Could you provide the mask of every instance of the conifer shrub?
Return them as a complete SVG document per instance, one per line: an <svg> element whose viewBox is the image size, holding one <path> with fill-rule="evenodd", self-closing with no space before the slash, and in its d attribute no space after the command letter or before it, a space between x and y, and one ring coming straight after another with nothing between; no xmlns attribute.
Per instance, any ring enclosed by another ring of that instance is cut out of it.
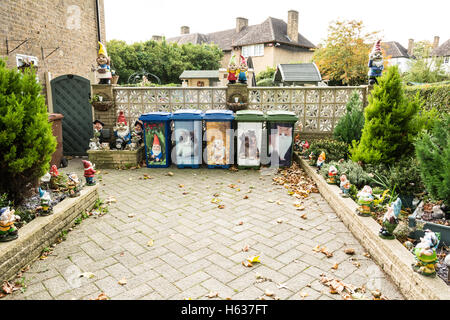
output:
<svg viewBox="0 0 450 320"><path fill-rule="evenodd" d="M348 146L346 143L332 139L318 139L320 140L315 140L310 143L310 147L308 151L309 153L313 153L312 161L315 162L322 151L326 153L326 162L335 161L342 159L347 159L349 154L348 151ZM308 156L308 154L305 155Z"/></svg>
<svg viewBox="0 0 450 320"><path fill-rule="evenodd" d="M412 153L413 151L413 141L417 133L417 125L414 120L419 109L420 102L417 95L412 101L405 96L401 78L397 66L392 66L380 77L378 86L376 84L368 98L369 103L364 112L365 120L360 143L353 142L350 152L352 160L367 163L392 163L402 155Z"/></svg>
<svg viewBox="0 0 450 320"><path fill-rule="evenodd" d="M0 177L0 194L7 193L10 199L17 205L21 203L25 197L29 195L39 178L48 171L51 157L56 148L56 140L52 133L52 127L48 120L47 108L45 104L45 98L41 95L42 87L36 80L35 72L31 70L21 73L15 70L7 69L4 61L0 60Z"/></svg>
<svg viewBox="0 0 450 320"><path fill-rule="evenodd" d="M450 136L450 115L446 114L441 121L437 121L431 132L423 130L415 142L415 153L418 161L421 176L426 189L431 196L437 200L443 200L446 205L450 205L450 146L449 142Z"/></svg>
<svg viewBox="0 0 450 320"><path fill-rule="evenodd" d="M359 95L358 91L354 90L352 93L348 102L346 106L346 114L340 118L333 132L334 139L347 143L349 146L354 141L358 142L360 140L364 123L364 114L362 109L363 105Z"/></svg>

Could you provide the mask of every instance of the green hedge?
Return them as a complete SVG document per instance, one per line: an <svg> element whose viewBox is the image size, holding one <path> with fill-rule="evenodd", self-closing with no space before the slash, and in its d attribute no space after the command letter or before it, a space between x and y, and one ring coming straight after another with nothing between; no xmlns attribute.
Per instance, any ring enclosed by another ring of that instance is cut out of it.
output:
<svg viewBox="0 0 450 320"><path fill-rule="evenodd" d="M424 108L429 110L434 106L439 112L446 113L450 112L450 84L423 84L425 85L406 86L405 93L409 98L413 99L415 95L419 92L420 97L424 100Z"/></svg>

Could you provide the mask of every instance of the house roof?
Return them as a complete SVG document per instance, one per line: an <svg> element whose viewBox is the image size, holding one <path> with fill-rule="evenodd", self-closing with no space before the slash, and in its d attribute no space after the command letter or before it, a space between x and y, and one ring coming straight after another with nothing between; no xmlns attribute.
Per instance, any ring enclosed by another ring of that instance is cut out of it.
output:
<svg viewBox="0 0 450 320"><path fill-rule="evenodd" d="M433 50L431 54L433 56L450 56L450 39L444 42L444 43Z"/></svg>
<svg viewBox="0 0 450 320"><path fill-rule="evenodd" d="M401 57L410 58L412 57L408 54L408 50L405 48L399 43L395 41L391 41L389 42L382 42L381 45L384 50L386 53L386 55L391 57L392 58L399 58Z"/></svg>
<svg viewBox="0 0 450 320"><path fill-rule="evenodd" d="M206 79L204 78L213 79L219 79L219 71L217 70L185 70L180 76L179 78L182 79Z"/></svg>
<svg viewBox="0 0 450 320"><path fill-rule="evenodd" d="M299 64L279 64L275 73L274 78L276 82L303 82L307 83L314 82L318 82L322 81L321 75L315 63L303 63Z"/></svg>
<svg viewBox="0 0 450 320"><path fill-rule="evenodd" d="M270 17L260 24L248 26L246 26L238 33L235 29L231 29L207 34L199 34L199 33L183 35L167 39L168 42L175 42L179 44L189 43L190 42L194 44L211 43L218 45L223 51L232 50L232 46L241 46L262 43L278 42L288 44L299 47L310 48L314 48L316 46L299 33L297 42L292 41L287 35L287 23L280 19Z"/></svg>

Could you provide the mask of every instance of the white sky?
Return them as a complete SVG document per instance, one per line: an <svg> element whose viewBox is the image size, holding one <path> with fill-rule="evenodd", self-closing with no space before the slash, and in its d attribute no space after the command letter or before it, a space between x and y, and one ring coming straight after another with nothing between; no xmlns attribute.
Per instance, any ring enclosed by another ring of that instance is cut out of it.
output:
<svg viewBox="0 0 450 320"><path fill-rule="evenodd" d="M440 44L450 38L450 0L311 0L306 1L296 0L251 0L233 1L197 0L104 0L105 6L106 30L107 40L115 39L124 40L129 43L148 40L154 35L162 35L168 38L180 35L180 27L184 25L190 26L190 33L209 33L234 28L236 17L243 17L249 19L249 25L258 24L264 21L269 16L287 21L287 12L292 9L299 12L299 32L316 45L327 37L327 29L331 21L339 19L356 20L362 20L366 27L366 31L381 31L382 41L398 41L406 48L410 37L416 41L427 40L432 42L435 35L440 36Z"/></svg>

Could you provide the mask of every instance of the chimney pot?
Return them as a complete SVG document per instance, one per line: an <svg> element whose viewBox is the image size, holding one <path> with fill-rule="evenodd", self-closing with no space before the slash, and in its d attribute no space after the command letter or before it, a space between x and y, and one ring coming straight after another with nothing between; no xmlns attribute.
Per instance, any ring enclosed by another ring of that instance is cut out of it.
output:
<svg viewBox="0 0 450 320"><path fill-rule="evenodd" d="M433 49L437 48L439 45L440 38L439 36L435 36L434 39L433 45Z"/></svg>
<svg viewBox="0 0 450 320"><path fill-rule="evenodd" d="M292 42L298 42L299 22L299 16L298 11L293 10L289 10L288 13L287 33L288 36Z"/></svg>
<svg viewBox="0 0 450 320"><path fill-rule="evenodd" d="M187 34L191 33L190 32L190 28L187 26L182 26L181 29L181 33L182 35Z"/></svg>
<svg viewBox="0 0 450 320"><path fill-rule="evenodd" d="M248 26L248 19L242 17L238 17L237 19L236 17L236 32L239 33L244 27Z"/></svg>

